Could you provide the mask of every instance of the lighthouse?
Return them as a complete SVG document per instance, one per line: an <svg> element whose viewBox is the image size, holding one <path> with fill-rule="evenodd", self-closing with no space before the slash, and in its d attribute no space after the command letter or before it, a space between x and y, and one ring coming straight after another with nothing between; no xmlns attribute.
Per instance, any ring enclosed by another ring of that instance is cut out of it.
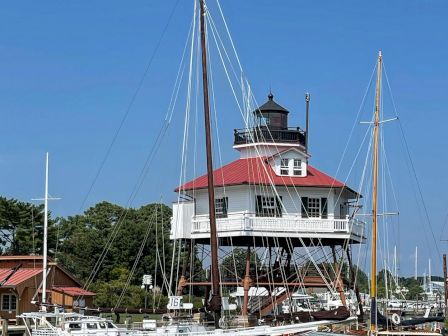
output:
<svg viewBox="0 0 448 336"><path fill-rule="evenodd" d="M247 249L249 258L250 251L258 248L267 250L266 255L277 254L277 259L268 261L283 269L283 278L273 285L288 289L292 286L314 287L325 287L325 282L334 281L314 275L306 275L301 278L293 271L301 265L295 265L294 256L298 249L320 246L332 248L365 242L365 224L350 215L350 205L361 197L355 190L311 165L307 141L307 130L289 126L288 117L290 112L274 100L274 95L270 93L267 101L252 112L253 122L251 127L234 130L233 149L238 152L238 157L233 161L213 171L217 230L220 246L229 250L239 247ZM210 230L207 187L207 175L202 175L175 188L183 201L174 203L170 237L196 244L209 245ZM272 291L272 275L268 271L257 274L257 280L253 272L254 266L248 261L245 273L220 284L243 288L246 294L254 284ZM242 314L256 313L260 316L268 314L280 303L289 298L286 292L267 302L251 307L246 297ZM192 278L183 284L200 284ZM338 281L339 291L343 291L342 281Z"/></svg>

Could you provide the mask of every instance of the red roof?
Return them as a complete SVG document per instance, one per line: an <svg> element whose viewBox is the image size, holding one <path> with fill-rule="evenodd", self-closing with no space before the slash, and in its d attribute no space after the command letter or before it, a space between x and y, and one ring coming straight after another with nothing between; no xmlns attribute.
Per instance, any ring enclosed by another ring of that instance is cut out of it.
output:
<svg viewBox="0 0 448 336"><path fill-rule="evenodd" d="M97 295L93 292L91 292L79 287L53 287L52 290L66 294L72 296L92 296Z"/></svg>
<svg viewBox="0 0 448 336"><path fill-rule="evenodd" d="M25 281L41 273L43 269L29 269L23 268L25 269L20 269L15 272L6 282L3 286L16 286ZM1 282L7 277L11 274L11 270L9 269L0 269L0 282Z"/></svg>
<svg viewBox="0 0 448 336"><path fill-rule="evenodd" d="M239 159L228 164L214 171L214 186L217 187L250 184L257 185L269 185L272 183L277 186L295 186L318 187L331 187L338 188L347 187L343 183L309 165L307 167L307 177L278 176L268 162L266 158L261 157L251 158ZM207 179L207 173L177 188L176 191L181 190L189 190L206 188L208 184Z"/></svg>

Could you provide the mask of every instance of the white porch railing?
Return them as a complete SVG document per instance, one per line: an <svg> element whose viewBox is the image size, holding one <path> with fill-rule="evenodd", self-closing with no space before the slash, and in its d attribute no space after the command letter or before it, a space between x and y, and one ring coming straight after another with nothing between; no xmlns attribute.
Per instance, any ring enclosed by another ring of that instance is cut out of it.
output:
<svg viewBox="0 0 448 336"><path fill-rule="evenodd" d="M352 233L360 236L364 236L364 231L365 223L355 219L338 219L302 218L298 215L288 214L281 217L257 217L254 213L240 212L228 213L227 218L217 218L217 232L240 231L250 230L264 232L286 232L297 233L301 232L314 233ZM192 233L205 233L210 232L210 225L208 215L200 215L192 217Z"/></svg>

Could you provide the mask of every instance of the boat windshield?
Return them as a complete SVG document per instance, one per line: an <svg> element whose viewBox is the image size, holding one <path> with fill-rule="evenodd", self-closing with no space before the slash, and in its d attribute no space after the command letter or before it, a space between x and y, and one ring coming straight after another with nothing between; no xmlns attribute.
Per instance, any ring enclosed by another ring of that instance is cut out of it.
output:
<svg viewBox="0 0 448 336"><path fill-rule="evenodd" d="M70 323L69 326L70 329L73 330L81 330L81 324L79 323Z"/></svg>

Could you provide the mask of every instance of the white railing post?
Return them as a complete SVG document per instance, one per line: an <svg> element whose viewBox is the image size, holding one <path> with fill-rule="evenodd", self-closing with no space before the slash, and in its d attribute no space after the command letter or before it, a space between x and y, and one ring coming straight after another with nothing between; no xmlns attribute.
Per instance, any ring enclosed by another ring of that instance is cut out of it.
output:
<svg viewBox="0 0 448 336"><path fill-rule="evenodd" d="M252 228L251 218L250 217L248 212L246 210L243 215L244 217L244 229L247 230L251 230Z"/></svg>

